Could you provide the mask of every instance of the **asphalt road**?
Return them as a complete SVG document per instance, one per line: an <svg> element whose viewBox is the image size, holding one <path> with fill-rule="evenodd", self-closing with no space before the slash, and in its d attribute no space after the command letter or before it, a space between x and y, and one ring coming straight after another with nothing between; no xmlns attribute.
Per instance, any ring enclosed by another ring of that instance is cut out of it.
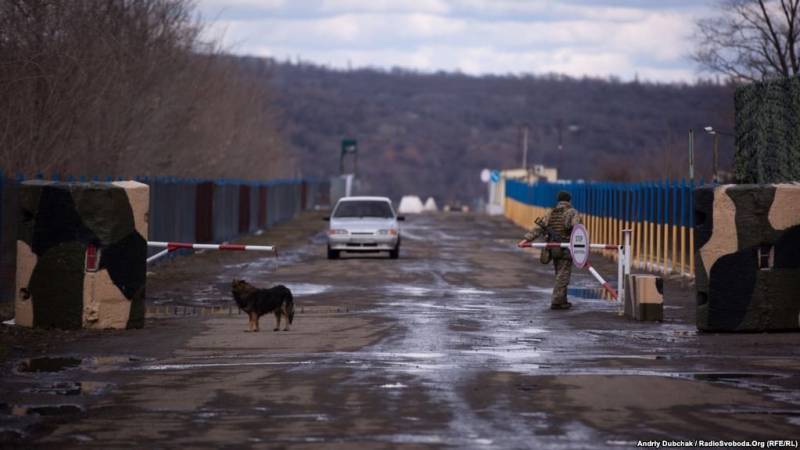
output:
<svg viewBox="0 0 800 450"><path fill-rule="evenodd" d="M328 261L325 253L322 214L310 213L246 241L276 244L282 249L278 259L257 253L206 253L180 257L152 267L148 280L149 318L145 329L101 332L40 332L3 326L0 338L5 350L0 396L0 435L4 447L25 448L431 448L627 448L641 440L800 439L800 334L698 334L694 326L693 293L678 280L667 280L664 323L637 323L618 316L618 305L603 298L589 273L575 272L571 288L572 311L548 310L553 268L539 265L535 253L514 248L522 232L504 219L475 215L447 214L410 217L403 227L404 240L399 261L371 256ZM293 290L299 311L291 332L272 332L272 317L263 317L261 333L247 333L247 317L236 312L228 288L234 276L262 286L284 283ZM611 279L616 265L598 257L594 265Z"/></svg>

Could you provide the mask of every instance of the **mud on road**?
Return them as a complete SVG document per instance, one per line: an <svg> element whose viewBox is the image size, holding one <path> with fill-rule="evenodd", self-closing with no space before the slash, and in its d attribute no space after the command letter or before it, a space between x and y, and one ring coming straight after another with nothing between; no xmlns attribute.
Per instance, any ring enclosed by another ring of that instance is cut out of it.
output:
<svg viewBox="0 0 800 450"><path fill-rule="evenodd" d="M410 217L403 227L403 245L399 261L373 256L326 260L321 213L307 213L295 220L245 240L279 245L279 258L257 253L208 252L179 257L151 267L148 277L148 320L145 329L107 332L41 332L3 326L0 340L6 349L0 386L0 435L3 446L20 448L109 447L400 448L622 448L647 439L797 439L800 426L800 364L797 334L698 334L694 325L693 293L679 280L667 280L664 323L635 323L618 316L618 306L604 299L589 274L575 271L571 288L572 311L548 310L552 269L539 264L535 253L514 248L521 231L503 219L476 215L447 214ZM298 310L292 332L272 332L272 317L262 317L261 333L247 333L247 317L236 312L228 288L234 276L262 285L285 284L294 292ZM616 265L596 257L594 265L611 279Z"/></svg>

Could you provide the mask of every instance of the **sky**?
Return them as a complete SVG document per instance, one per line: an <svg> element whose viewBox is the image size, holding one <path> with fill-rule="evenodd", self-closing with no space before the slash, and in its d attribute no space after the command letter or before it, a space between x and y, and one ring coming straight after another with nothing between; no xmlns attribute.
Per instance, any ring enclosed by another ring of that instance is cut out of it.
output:
<svg viewBox="0 0 800 450"><path fill-rule="evenodd" d="M427 72L458 71L472 75L495 74L537 74L558 73L572 76L617 77L625 81L635 79L662 82L692 82L701 75L688 56L692 48L691 37L695 19L712 14L713 0L196 0L197 5L207 25L207 37L220 40L228 51L238 54L273 57L279 60L300 60L338 68L380 67L385 68L399 67Z"/></svg>

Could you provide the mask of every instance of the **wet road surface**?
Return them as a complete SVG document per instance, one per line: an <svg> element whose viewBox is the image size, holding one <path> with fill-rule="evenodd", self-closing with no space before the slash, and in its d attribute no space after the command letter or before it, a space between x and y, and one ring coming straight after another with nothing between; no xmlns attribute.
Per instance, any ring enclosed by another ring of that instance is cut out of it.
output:
<svg viewBox="0 0 800 450"><path fill-rule="evenodd" d="M103 333L79 332L35 355L21 348L6 362L0 407L1 432L7 445L31 447L130 447L401 448L625 448L647 439L797 439L800 426L800 368L797 333L699 335L694 327L693 294L678 279L666 282L665 323L635 323L618 316L618 305L603 298L589 274L575 271L570 293L575 307L567 312L548 310L553 269L539 264L535 253L514 248L521 231L501 218L455 214L412 217L403 226L403 245L399 261L370 256L329 261L324 258L324 224L317 213L307 215L250 240L254 243L278 243L283 251L278 259L258 254L208 253L178 258L153 267L148 280L149 318L146 329ZM263 316L261 333L246 333L247 319L233 308L228 288L234 275L263 286L281 283L293 289L299 311L292 331L272 333L273 318ZM594 265L611 279L616 265L597 257Z"/></svg>

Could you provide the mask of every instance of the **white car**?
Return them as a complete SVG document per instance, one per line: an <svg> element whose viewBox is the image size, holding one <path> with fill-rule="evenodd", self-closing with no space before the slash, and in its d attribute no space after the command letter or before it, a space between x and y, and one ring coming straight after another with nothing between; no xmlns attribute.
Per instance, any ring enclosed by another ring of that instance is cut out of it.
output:
<svg viewBox="0 0 800 450"><path fill-rule="evenodd" d="M401 240L398 222L406 219L402 216L398 216L395 211L389 198L383 197L374 197L358 196L341 198L336 204L330 217L324 219L329 221L327 254L329 259L338 259L341 251L354 252L373 252L388 251L391 259L398 259Z"/></svg>

